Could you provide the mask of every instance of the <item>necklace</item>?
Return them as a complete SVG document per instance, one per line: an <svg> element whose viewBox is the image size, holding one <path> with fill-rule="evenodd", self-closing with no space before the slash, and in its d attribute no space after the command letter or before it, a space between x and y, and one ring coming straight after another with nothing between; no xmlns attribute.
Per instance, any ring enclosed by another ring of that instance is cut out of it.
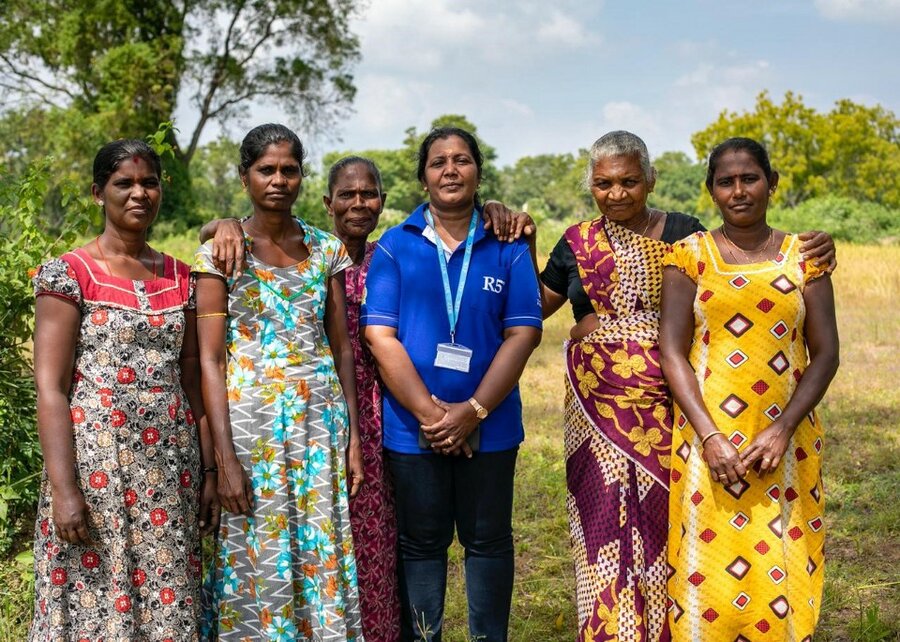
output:
<svg viewBox="0 0 900 642"><path fill-rule="evenodd" d="M111 276L116 276L111 269L108 261L103 252L99 242L99 236L95 238L95 245L102 261L106 268L107 274ZM145 241L144 247L139 254L143 253L144 249L150 250L152 264L153 280L158 279L157 268L157 262L150 249L148 244Z"/></svg>
<svg viewBox="0 0 900 642"><path fill-rule="evenodd" d="M745 251L732 241L725 231L724 224L719 229L729 246L729 252L734 260L738 260L732 249L737 250L744 258L747 263L753 263L753 262L748 255L747 252L758 255L768 250L774 237L773 228L768 226L768 234L766 242L762 247Z"/></svg>
<svg viewBox="0 0 900 642"><path fill-rule="evenodd" d="M640 233L634 231L629 228L625 228L640 236L644 236L649 228L651 222L653 217L652 215L652 211L648 209L647 212L647 220L645 225L643 229Z"/></svg>

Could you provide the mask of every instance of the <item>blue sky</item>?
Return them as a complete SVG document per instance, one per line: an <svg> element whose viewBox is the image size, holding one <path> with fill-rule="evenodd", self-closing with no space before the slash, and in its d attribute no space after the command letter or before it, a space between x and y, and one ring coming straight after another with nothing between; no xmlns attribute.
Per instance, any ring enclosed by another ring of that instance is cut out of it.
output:
<svg viewBox="0 0 900 642"><path fill-rule="evenodd" d="M353 114L334 130L310 139L315 157L333 149L397 148L409 126L425 129L436 115L462 112L476 125L480 136L497 149L500 165L513 164L520 156L577 151L610 129L628 129L644 137L653 156L670 149L693 153L689 136L713 121L722 110L751 110L758 92L766 89L779 101L787 90L801 94L806 104L826 112L840 97L884 106L900 116L900 0L628 0L477 1L471 0L372 0L351 23L361 40L362 59L354 70L358 92ZM245 126L280 117L279 111L260 105ZM238 139L244 130L240 125L228 133Z"/></svg>

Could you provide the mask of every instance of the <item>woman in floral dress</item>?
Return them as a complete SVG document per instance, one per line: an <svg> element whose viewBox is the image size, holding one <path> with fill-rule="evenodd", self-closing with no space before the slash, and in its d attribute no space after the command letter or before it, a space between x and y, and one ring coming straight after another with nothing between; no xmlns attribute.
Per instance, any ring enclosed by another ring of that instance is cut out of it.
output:
<svg viewBox="0 0 900 642"><path fill-rule="evenodd" d="M30 635L32 641L99 640L125 642L136 640L198 640L200 531L216 527L215 478L201 469L214 461L200 397L198 357L189 267L152 249L146 242L147 229L157 215L161 197L159 156L142 141L122 140L103 146L94 161L93 200L105 210L105 232L82 247L44 264L33 278L36 293L35 372L39 433L45 461L35 536L35 609Z"/></svg>
<svg viewBox="0 0 900 642"><path fill-rule="evenodd" d="M241 145L240 176L253 206L253 215L245 220L248 268L238 279L226 279L213 263L210 242L201 247L195 256L203 395L208 409L218 468L218 491L225 513L222 520L204 635L222 640L362 640L356 572L348 508L348 472L350 494L355 494L364 479L356 411L353 357L345 320L343 274L351 262L340 240L290 215L302 181L303 145L294 133L282 125L262 125L250 131Z"/></svg>

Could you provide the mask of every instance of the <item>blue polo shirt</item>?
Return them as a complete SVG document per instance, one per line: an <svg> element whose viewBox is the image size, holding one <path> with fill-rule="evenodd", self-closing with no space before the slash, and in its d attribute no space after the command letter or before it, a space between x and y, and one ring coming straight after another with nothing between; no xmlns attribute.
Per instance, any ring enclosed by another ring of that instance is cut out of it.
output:
<svg viewBox="0 0 900 642"><path fill-rule="evenodd" d="M398 337L427 388L440 399L451 403L464 401L473 395L503 341L504 329L517 326L543 327L538 284L526 242L520 240L512 243L500 242L479 223L476 229L469 268L456 329L456 342L473 350L468 374L434 366L437 343L450 343L449 324L440 268L433 233L423 217L427 203L420 206L401 224L386 231L377 244L367 277L360 324L395 327ZM517 386L481 423L480 450L487 452L505 450L515 447L524 439L521 398ZM425 453L418 445L419 423L385 387L383 393L384 447L402 453ZM462 242L447 260L452 297L456 295L466 244Z"/></svg>

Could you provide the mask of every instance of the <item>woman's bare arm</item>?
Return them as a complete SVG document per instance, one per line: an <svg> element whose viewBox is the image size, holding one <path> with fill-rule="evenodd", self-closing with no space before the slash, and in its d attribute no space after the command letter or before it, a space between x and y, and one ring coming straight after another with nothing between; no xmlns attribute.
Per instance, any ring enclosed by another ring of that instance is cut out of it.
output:
<svg viewBox="0 0 900 642"><path fill-rule="evenodd" d="M200 242L204 243L213 238L212 257L214 266L227 278L231 277L240 278L244 264L244 236L240 221L232 218L212 220L204 225L200 232Z"/></svg>
<svg viewBox="0 0 900 642"><path fill-rule="evenodd" d="M833 288L829 274L809 282L803 293L806 310L804 329L809 356L809 364L781 415L768 427L756 436L741 454L743 462L748 468L759 460L759 475L772 472L777 468L786 450L792 435L804 417L814 409L824 395L837 370L839 363L839 342L834 303Z"/></svg>
<svg viewBox="0 0 900 642"><path fill-rule="evenodd" d="M517 384L529 357L541 342L542 333L540 329L530 326L514 326L504 330L504 339L478 386L472 396L488 411L495 409L510 393ZM439 448L450 451L460 448L468 455L470 453L465 440L479 423L473 405L466 401L450 403L438 399L438 403L447 413L434 425L423 425L422 429L430 442Z"/></svg>
<svg viewBox="0 0 900 642"><path fill-rule="evenodd" d="M219 506L216 488L217 479L214 472L207 473L205 469L216 467L214 449L210 429L202 399L199 351L196 314L194 310L185 310L185 329L180 358L181 384L189 403L197 427L202 470L197 472L201 475L200 518L199 523L202 535L214 532L219 528Z"/></svg>
<svg viewBox="0 0 900 642"><path fill-rule="evenodd" d="M74 359L81 321L81 312L73 302L53 295L37 296L35 313L36 319L34 338L34 369L37 394L37 414L38 432L53 499L53 520L57 536L64 541L72 543L90 543L88 508L77 481L72 414L69 399L74 370Z"/></svg>
<svg viewBox="0 0 900 642"><path fill-rule="evenodd" d="M712 418L703 400L695 373L688 360L694 332L693 306L697 287L691 279L674 267L665 267L663 275L660 339L661 365L674 399L693 427L695 433L704 441L703 454L716 481L734 483L746 474L746 469L733 445L719 429Z"/></svg>
<svg viewBox="0 0 900 642"><path fill-rule="evenodd" d="M370 325L365 328L365 339L374 357L383 383L403 407L416 417L417 421L424 426L432 424L443 418L444 412L432 399L429 391L422 380L404 347L397 338L396 328L385 326Z"/></svg>
<svg viewBox="0 0 900 642"><path fill-rule="evenodd" d="M246 472L237 457L234 449L229 414L226 384L227 357L226 352L227 293L224 280L220 277L207 274L198 274L196 287L200 368L200 384L204 409L210 429L218 475L218 490L219 500L224 508L230 512L250 515L253 498L252 487Z"/></svg>
<svg viewBox="0 0 900 642"><path fill-rule="evenodd" d="M364 480L363 463L358 418L358 409L354 357L346 321L346 310L344 273L342 272L329 278L325 317L325 328L334 358L335 367L342 386L348 410L350 434L347 449L347 460L350 497L356 496Z"/></svg>

